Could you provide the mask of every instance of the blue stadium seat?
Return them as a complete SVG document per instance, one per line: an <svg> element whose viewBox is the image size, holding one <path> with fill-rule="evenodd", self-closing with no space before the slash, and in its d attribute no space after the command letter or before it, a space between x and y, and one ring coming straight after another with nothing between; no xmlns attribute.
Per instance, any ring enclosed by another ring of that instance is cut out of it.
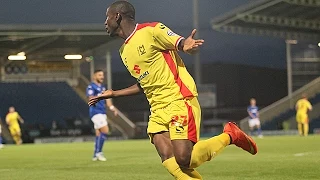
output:
<svg viewBox="0 0 320 180"><path fill-rule="evenodd" d="M30 127L35 125L40 124L46 128L50 127L53 120L58 122L63 125L65 123L64 119L69 118L79 118L81 119L88 118L88 108L86 104L68 84L64 82L41 82L39 83L0 83L0 116L4 119L9 106L13 106L17 108L16 109L25 120L26 124Z"/></svg>

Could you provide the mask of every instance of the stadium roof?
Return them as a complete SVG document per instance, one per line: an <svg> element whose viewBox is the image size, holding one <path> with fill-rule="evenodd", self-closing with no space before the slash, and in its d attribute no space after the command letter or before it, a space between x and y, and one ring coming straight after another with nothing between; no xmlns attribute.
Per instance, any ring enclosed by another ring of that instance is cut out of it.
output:
<svg viewBox="0 0 320 180"><path fill-rule="evenodd" d="M244 34L265 35L284 38L286 39L303 40L313 40L320 41L320 0L260 0L234 10L219 17L214 19L212 22L213 29L224 32Z"/></svg>
<svg viewBox="0 0 320 180"><path fill-rule="evenodd" d="M49 24L33 25L27 24L25 25L21 24L17 25L7 24L0 24L0 59L7 59L8 55L16 54L20 52L25 52L28 59L37 60L64 60L64 55L69 54L83 54L103 45L109 42L113 39L106 35L103 25L99 24Z"/></svg>

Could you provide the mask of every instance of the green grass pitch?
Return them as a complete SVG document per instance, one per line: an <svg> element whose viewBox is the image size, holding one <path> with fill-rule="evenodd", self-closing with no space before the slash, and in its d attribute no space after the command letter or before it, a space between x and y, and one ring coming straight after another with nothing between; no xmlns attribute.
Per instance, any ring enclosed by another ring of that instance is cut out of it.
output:
<svg viewBox="0 0 320 180"><path fill-rule="evenodd" d="M0 151L0 180L87 180L91 179L108 180L170 180L172 178L162 166L159 157L151 144L146 140L131 140L127 141L114 141L106 142L104 149L106 155L108 159L107 162L91 162L93 143L54 144L7 146ZM254 156L233 146L228 147L219 155L213 160L202 165L198 170L202 175L205 180L286 180L320 179L320 136L299 137L297 136L285 136L281 137L266 137L263 139L256 139L259 149L258 155Z"/></svg>

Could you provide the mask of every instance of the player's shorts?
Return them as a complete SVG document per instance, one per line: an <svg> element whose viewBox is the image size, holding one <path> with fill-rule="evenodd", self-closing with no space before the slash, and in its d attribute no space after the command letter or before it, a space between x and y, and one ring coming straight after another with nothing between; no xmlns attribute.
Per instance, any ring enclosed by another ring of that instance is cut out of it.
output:
<svg viewBox="0 0 320 180"><path fill-rule="evenodd" d="M253 119L249 119L249 127L251 128L256 126L260 126L260 122L259 118L255 118Z"/></svg>
<svg viewBox="0 0 320 180"><path fill-rule="evenodd" d="M297 123L301 123L304 124L309 122L308 118L308 114L304 113L297 113L296 117Z"/></svg>
<svg viewBox="0 0 320 180"><path fill-rule="evenodd" d="M11 134L11 135L20 134L21 134L21 130L19 125L11 125L13 126L9 126L9 130Z"/></svg>
<svg viewBox="0 0 320 180"><path fill-rule="evenodd" d="M158 110L152 111L149 119L147 132L149 136L152 143L153 143L153 135L162 132L170 132L170 140L187 139L195 143L199 140L200 132L201 113L201 109L197 98L195 97L191 99L178 100L173 102L166 107Z"/></svg>
<svg viewBox="0 0 320 180"><path fill-rule="evenodd" d="M106 114L98 114L94 115L91 119L94 124L94 129L99 129L103 127L108 125L107 118Z"/></svg>

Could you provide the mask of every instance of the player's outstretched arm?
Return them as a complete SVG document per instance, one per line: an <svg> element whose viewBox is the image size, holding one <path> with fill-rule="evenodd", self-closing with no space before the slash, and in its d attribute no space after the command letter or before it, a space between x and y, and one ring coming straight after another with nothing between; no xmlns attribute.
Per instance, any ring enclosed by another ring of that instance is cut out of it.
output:
<svg viewBox="0 0 320 180"><path fill-rule="evenodd" d="M10 125L10 121L8 117L6 115L6 122L9 127Z"/></svg>
<svg viewBox="0 0 320 180"><path fill-rule="evenodd" d="M23 124L24 122L24 120L20 117L22 116L18 115L18 120L21 121L19 122Z"/></svg>
<svg viewBox="0 0 320 180"><path fill-rule="evenodd" d="M185 53L190 54L195 54L197 51L199 46L201 46L204 42L204 40L202 39L194 39L194 37L196 33L196 29L194 29L191 33L191 34L188 38L181 40L179 46L179 50L183 50Z"/></svg>
<svg viewBox="0 0 320 180"><path fill-rule="evenodd" d="M137 94L141 92L141 88L139 84L138 83L126 88L119 90L108 90L104 92L100 95L95 97L90 98L88 104L90 106L94 105L99 101L105 99L120 97L125 96L129 96Z"/></svg>

